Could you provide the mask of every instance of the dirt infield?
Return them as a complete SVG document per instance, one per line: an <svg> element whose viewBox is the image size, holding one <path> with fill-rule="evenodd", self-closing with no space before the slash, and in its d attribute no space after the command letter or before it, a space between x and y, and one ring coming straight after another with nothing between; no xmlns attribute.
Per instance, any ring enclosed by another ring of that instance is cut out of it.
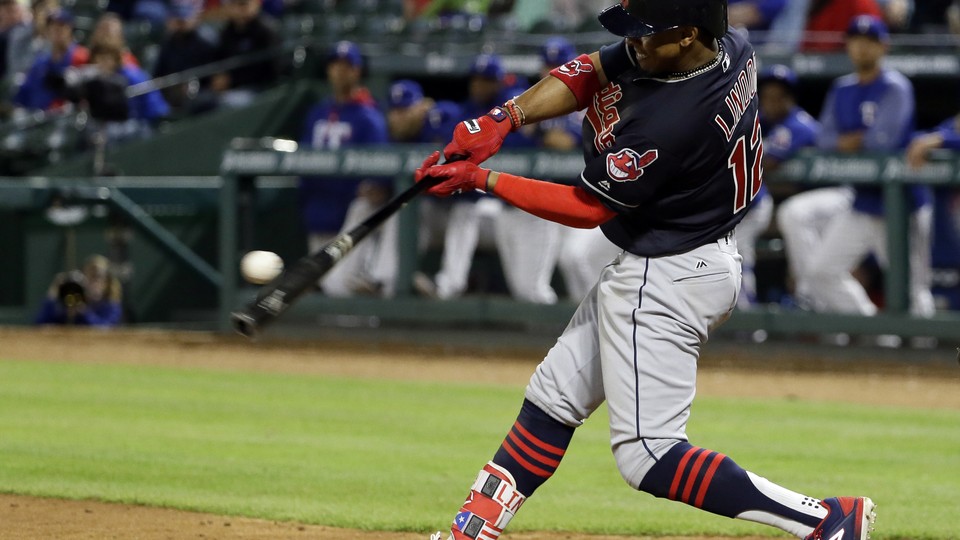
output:
<svg viewBox="0 0 960 540"><path fill-rule="evenodd" d="M140 364L199 367L237 371L266 371L385 378L446 380L469 370L474 381L523 384L544 352L531 350L462 352L447 347L413 346L384 343L249 343L236 338L199 333L174 333L154 331L130 331L108 332L54 329L33 330L0 328L0 351L4 359ZM890 353L860 353L840 361L823 358L824 352L780 348L724 345L708 346L699 375L699 394L709 396L789 397L930 408L960 409L960 368L951 361L895 362ZM145 540L196 538L363 540L374 538L392 540L424 539L422 534L372 532L204 514L138 506L0 495L0 539L81 539L134 538ZM583 540L575 535L551 533L520 533L504 535L515 540ZM589 536L589 540L610 540L623 537ZM950 352L935 351L925 354L943 357ZM917 355L907 350L898 354Z"/></svg>

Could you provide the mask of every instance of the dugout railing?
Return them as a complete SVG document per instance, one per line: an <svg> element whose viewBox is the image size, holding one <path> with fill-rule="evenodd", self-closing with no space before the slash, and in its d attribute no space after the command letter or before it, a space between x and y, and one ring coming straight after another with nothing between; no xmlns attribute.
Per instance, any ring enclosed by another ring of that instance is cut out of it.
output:
<svg viewBox="0 0 960 540"><path fill-rule="evenodd" d="M764 331L772 335L843 333L862 335L892 334L904 337L932 337L960 341L960 313L940 312L931 319L914 318L908 312L908 211L904 190L909 184L920 183L935 186L960 186L960 159L949 154L917 171L907 168L900 155L863 155L854 157L808 152L784 164L777 173L767 176L768 183L801 182L807 185L866 184L882 185L887 212L889 263L884 274L885 309L875 317L814 313L771 306L737 312L724 327L724 331ZM250 221L249 202L255 200L258 178L280 176L393 177L398 190L411 184L413 171L432 147L397 146L389 148L373 147L334 151L282 151L271 149L230 149L224 153L221 168L219 266L221 277L219 327L228 332L230 311L252 298L255 290L241 285L237 270L242 244L254 226ZM438 300L415 297L410 285L417 266L417 200L400 213L400 261L396 298L329 298L319 294L306 295L287 315L292 318L315 318L319 313L369 317L381 321L469 323L482 324L561 324L571 316L575 305L566 301L550 306L521 303L499 295L477 295L455 300ZM504 151L487 162L488 167L530 177L561 178L576 174L582 169L582 156L564 153Z"/></svg>

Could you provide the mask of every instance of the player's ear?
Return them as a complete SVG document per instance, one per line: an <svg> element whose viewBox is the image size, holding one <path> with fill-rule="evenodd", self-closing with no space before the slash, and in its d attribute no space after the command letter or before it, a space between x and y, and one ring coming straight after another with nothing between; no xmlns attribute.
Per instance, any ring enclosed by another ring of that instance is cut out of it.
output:
<svg viewBox="0 0 960 540"><path fill-rule="evenodd" d="M700 35L700 28L693 26L680 26L678 29L680 33L680 47L688 47L696 42Z"/></svg>

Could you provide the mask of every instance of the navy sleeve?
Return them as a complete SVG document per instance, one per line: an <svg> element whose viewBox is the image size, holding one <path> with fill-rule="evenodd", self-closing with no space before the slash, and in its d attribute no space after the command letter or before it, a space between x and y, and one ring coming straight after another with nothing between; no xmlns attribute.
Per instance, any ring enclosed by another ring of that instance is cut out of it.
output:
<svg viewBox="0 0 960 540"><path fill-rule="evenodd" d="M629 70L635 67L633 56L625 39L605 46L600 49L600 62L604 72L608 80L612 80Z"/></svg>

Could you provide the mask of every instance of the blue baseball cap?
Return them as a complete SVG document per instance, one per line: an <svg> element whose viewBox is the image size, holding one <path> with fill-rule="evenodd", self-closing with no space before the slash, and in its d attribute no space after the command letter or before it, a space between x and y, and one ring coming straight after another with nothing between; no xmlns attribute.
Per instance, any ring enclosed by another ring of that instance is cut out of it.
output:
<svg viewBox="0 0 960 540"><path fill-rule="evenodd" d="M796 89L798 82L798 78L795 72L788 66L781 64L775 64L762 69L758 75L758 85L768 82L778 82L789 88L792 92Z"/></svg>
<svg viewBox="0 0 960 540"><path fill-rule="evenodd" d="M489 79L502 80L505 74L500 57L494 54L481 54L476 57L473 62L469 71L469 76L481 76Z"/></svg>
<svg viewBox="0 0 960 540"><path fill-rule="evenodd" d="M359 47L355 43L348 41L340 41L335 44L328 56L328 61L331 62L340 60L344 60L354 67L362 67L363 61Z"/></svg>
<svg viewBox="0 0 960 540"><path fill-rule="evenodd" d="M576 50L574 46L570 41L563 37L555 36L547 39L541 47L541 58L546 66L558 66L566 63L576 57Z"/></svg>
<svg viewBox="0 0 960 540"><path fill-rule="evenodd" d="M421 85L412 80L407 79L403 79L395 82L389 87L388 104L390 108L405 108L415 104L422 100L424 96Z"/></svg>
<svg viewBox="0 0 960 540"><path fill-rule="evenodd" d="M880 18L870 15L859 15L851 20L846 32L846 36L863 36L870 37L879 41L884 42L889 41L889 31L886 24Z"/></svg>

